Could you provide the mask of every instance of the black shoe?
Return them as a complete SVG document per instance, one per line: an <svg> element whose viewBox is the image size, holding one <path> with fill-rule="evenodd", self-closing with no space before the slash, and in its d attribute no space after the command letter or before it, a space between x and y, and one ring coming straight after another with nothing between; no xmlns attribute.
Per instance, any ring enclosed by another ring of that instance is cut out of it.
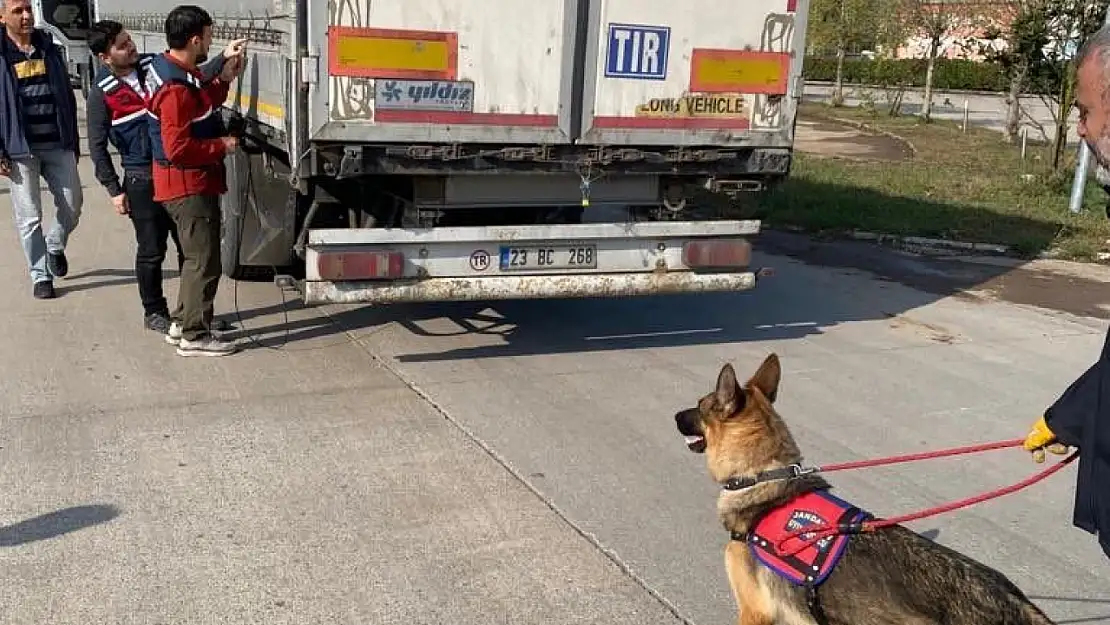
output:
<svg viewBox="0 0 1110 625"><path fill-rule="evenodd" d="M33 296L37 299L52 299L57 297L52 281L42 281L34 284L33 291Z"/></svg>
<svg viewBox="0 0 1110 625"><path fill-rule="evenodd" d="M56 277L63 277L67 275L69 268L67 259L63 251L56 253L50 252L47 256L47 267L49 272Z"/></svg>
<svg viewBox="0 0 1110 625"><path fill-rule="evenodd" d="M169 316L165 313L153 313L144 317L144 328L166 335L169 334L171 323Z"/></svg>

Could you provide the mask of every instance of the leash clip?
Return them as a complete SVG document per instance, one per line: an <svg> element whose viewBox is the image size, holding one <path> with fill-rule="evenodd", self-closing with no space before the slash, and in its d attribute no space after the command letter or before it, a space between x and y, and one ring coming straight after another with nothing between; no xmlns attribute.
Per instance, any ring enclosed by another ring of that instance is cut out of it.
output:
<svg viewBox="0 0 1110 625"><path fill-rule="evenodd" d="M786 467L792 471L792 477L797 478L816 473L819 471L819 467L804 467L799 464L793 464Z"/></svg>

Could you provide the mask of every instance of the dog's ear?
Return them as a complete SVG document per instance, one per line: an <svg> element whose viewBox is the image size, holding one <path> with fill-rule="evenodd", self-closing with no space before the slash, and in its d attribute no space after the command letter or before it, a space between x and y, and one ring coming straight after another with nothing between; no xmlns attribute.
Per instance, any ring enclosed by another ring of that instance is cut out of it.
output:
<svg viewBox="0 0 1110 625"><path fill-rule="evenodd" d="M740 387L734 370L731 364L725 364L719 374L715 395L716 403L722 417L726 418L734 414L744 407L744 394Z"/></svg>
<svg viewBox="0 0 1110 625"><path fill-rule="evenodd" d="M777 393L781 378L781 367L779 359L775 353L771 353L764 361L760 367L748 383L750 387L759 389L770 402L774 403L777 397Z"/></svg>

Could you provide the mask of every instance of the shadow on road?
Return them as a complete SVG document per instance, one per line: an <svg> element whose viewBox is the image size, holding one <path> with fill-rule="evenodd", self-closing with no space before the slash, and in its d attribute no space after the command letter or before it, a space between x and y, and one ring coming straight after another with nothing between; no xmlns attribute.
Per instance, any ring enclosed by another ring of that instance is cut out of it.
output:
<svg viewBox="0 0 1110 625"><path fill-rule="evenodd" d="M862 243L836 241L818 242L799 235L769 232L760 236L758 262L775 267L777 273L749 292L658 296L636 298L532 300L368 306L322 315L292 314L301 307L290 302L292 320L287 324L265 318L283 312L280 305L242 311L243 320L259 320L270 325L254 327L249 323L243 325L263 347L276 347L347 331L360 336L390 324L398 324L415 336L432 340L421 343L428 351L397 355L400 362L421 362L702 345L804 338L843 323L892 318L967 288L993 285L1035 302L1041 299L1062 301L1055 289L1029 294L1027 283L1043 288L1043 280L1017 277L1013 266L970 263L905 254ZM444 341L440 350L435 339L464 336L495 336L478 346L458 347L458 341ZM1071 303L1082 305L1073 293ZM915 287L898 289L899 283Z"/></svg>
<svg viewBox="0 0 1110 625"><path fill-rule="evenodd" d="M290 323L272 321L281 305L240 312L244 320L257 318L263 328L244 323L244 333L254 336L254 347L277 347L347 331L364 338L369 331L396 323L422 339L419 352L396 355L397 361L410 363L796 339L820 333L839 324L896 318L909 311L970 289L987 290L1008 301L1101 318L1109 317L1105 285L1073 276L1045 280L1045 272L1026 269L1022 260L998 257L974 259L929 256L891 249L870 242L827 239L767 230L752 240L757 250L754 266L774 266L777 275L761 281L751 292L592 299L535 300L366 306L325 315L291 315ZM1056 235L1056 226L1033 219L903 197L889 197L872 190L796 179L788 200L760 210L769 221L792 210L789 221L819 228L828 213L829 226L851 224L850 211L861 213L858 224L929 222L962 223L971 231L996 233L1000 239L1023 240L1029 249L1046 248ZM496 340L481 339L436 343L435 338L492 335ZM702 209L711 212L725 209L709 206ZM295 312L299 304L287 304Z"/></svg>
<svg viewBox="0 0 1110 625"><path fill-rule="evenodd" d="M108 522L119 516L119 509L111 505L88 505L62 509L0 528L0 547L11 547L49 539L90 527Z"/></svg>
<svg viewBox="0 0 1110 625"><path fill-rule="evenodd" d="M56 284L60 296L86 291L110 287L132 285L136 282L133 269L104 268L91 270L71 275ZM163 279L169 279L178 277L178 270L163 269Z"/></svg>

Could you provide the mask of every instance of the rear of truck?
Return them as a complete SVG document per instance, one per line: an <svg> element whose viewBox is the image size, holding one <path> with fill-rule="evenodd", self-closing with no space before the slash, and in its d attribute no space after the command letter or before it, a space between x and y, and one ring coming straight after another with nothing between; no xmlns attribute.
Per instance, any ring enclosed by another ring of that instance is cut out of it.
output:
<svg viewBox="0 0 1110 625"><path fill-rule="evenodd" d="M759 233L759 221L739 218L722 194L759 192L789 175L808 0L688 0L332 0L229 0L214 47L237 35L251 37L250 65L226 105L244 121L254 149L228 159L230 191L223 210L237 225L225 228L225 273L236 276L246 267L280 265L294 256L304 259L302 291L307 303L481 300L747 290L756 284L749 239ZM160 44L156 33L145 35L147 47ZM125 0L103 0L128 13Z"/></svg>
<svg viewBox="0 0 1110 625"><path fill-rule="evenodd" d="M788 175L792 149L805 25L805 4L787 0L689 0L433 0L355 1L311 6L309 48L321 50L318 79L312 88L309 138L324 169L350 179L374 180L356 196L371 197L383 185L399 198L402 220L389 220L379 208L370 211L384 228L310 228L307 235L305 296L310 302L399 301L638 295L658 293L747 290L756 284L749 238L759 233L759 221L730 218L729 207L700 201L718 192L757 192ZM391 186L387 178L402 172L410 184Z"/></svg>

